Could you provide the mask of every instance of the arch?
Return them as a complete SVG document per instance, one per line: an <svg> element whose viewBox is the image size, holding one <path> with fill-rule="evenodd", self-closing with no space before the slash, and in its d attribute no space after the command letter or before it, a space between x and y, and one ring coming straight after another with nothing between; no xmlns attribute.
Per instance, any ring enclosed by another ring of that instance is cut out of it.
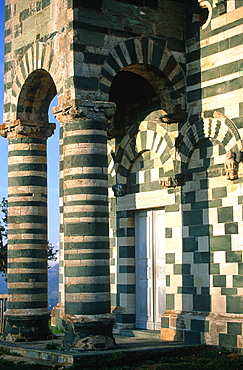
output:
<svg viewBox="0 0 243 370"><path fill-rule="evenodd" d="M115 153L109 153L109 171L113 177L117 174L117 183L122 184L127 184L131 169L138 156L147 151L152 151L157 154L165 173L166 174L174 172L174 163L173 159L174 147L173 143L165 127L159 123L159 119L149 120L149 115L146 121L142 121L139 126L136 135L132 129L126 134L117 148Z"/></svg>
<svg viewBox="0 0 243 370"><path fill-rule="evenodd" d="M40 42L35 42L26 52L19 64L16 70L13 82L11 88L11 96L8 98L11 102L10 111L5 113L4 114L4 121L14 121L17 117L17 111L18 101L22 87L24 86L26 80L30 74L37 70L44 70L48 72L55 82L56 87L57 85L57 78L56 74L57 68L57 62L55 54L53 49L49 46L45 44Z"/></svg>
<svg viewBox="0 0 243 370"><path fill-rule="evenodd" d="M50 103L56 94L56 87L52 78L50 74L46 70L42 69L37 69L28 76L23 85L20 91L18 100L17 113L17 119L21 119L22 123L25 121L29 122L32 121L38 123L38 121L48 124L48 110Z"/></svg>
<svg viewBox="0 0 243 370"><path fill-rule="evenodd" d="M184 71L171 52L166 46L166 42L159 44L147 37L138 38L130 39L118 44L107 57L103 65L99 87L100 91L106 98L108 101L110 87L114 77L120 70L129 70L139 74L144 77L145 73L153 73L153 71L149 71L143 66L148 65L153 67L160 71L167 80L167 84L170 88L167 105L173 101L172 105L181 111L185 111L185 105L186 87ZM161 86L161 90L163 89L164 93L164 86Z"/></svg>
<svg viewBox="0 0 243 370"><path fill-rule="evenodd" d="M176 141L176 148L182 163L182 168L183 172L186 171L192 153L197 143L202 140L208 138L214 139L224 146L226 152L228 152L230 149L236 152L242 151L242 142L237 128L233 122L225 116L219 112L215 111L212 117L202 117L192 124L188 122L184 125Z"/></svg>

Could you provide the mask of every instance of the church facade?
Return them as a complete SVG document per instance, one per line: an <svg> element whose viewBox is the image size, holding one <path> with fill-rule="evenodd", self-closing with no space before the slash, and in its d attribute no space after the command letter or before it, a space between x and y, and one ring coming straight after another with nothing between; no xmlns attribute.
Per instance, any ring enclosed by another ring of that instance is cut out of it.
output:
<svg viewBox="0 0 243 370"><path fill-rule="evenodd" d="M243 295L243 190L242 141L243 137L242 44L243 7L241 0L170 0L111 0L69 1L46 0L38 1L6 0L5 57L5 89L4 124L0 126L1 134L9 140L9 256L8 279L10 299L5 337L14 340L21 337L29 340L40 338L39 328L47 327L44 336L48 336L48 327L46 262L47 228L46 139L53 134L55 127L48 119L48 107L54 96L58 95L58 106L52 110L60 123L60 264L59 302L55 310L56 320L62 319L66 332L65 341L83 349L82 325L86 323L99 336L105 326L105 348L113 345L111 330L115 333L134 328L159 330L163 340L177 340L242 348ZM90 347L97 345L90 340Z"/></svg>

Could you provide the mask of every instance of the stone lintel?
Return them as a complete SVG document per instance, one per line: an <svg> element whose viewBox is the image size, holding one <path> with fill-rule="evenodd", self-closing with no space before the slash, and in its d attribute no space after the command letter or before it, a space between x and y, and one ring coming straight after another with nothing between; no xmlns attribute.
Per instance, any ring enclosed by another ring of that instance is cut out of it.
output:
<svg viewBox="0 0 243 370"><path fill-rule="evenodd" d="M94 120L98 121L107 122L111 121L115 113L116 108L116 104L112 102L98 101L93 101L88 100L80 102L75 101L71 104L57 106L53 108L53 114L58 120L61 124L66 124L64 123L79 120Z"/></svg>
<svg viewBox="0 0 243 370"><path fill-rule="evenodd" d="M48 123L41 121L23 120L17 119L12 122L8 123L3 123L0 127L0 135L5 138L9 139L13 139L29 137L35 138L46 139L53 134L56 127L56 123Z"/></svg>

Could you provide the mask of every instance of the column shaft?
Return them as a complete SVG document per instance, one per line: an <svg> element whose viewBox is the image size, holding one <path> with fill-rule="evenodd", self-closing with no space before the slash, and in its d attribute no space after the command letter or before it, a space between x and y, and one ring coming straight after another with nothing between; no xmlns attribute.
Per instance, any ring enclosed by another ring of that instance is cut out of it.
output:
<svg viewBox="0 0 243 370"><path fill-rule="evenodd" d="M65 272L65 311L67 315L90 315L101 314L110 312L109 256L108 226L107 171L107 141L106 126L104 122L86 119L66 124L64 132L63 143L64 162L63 175L64 199L64 236L65 250L64 254Z"/></svg>
<svg viewBox="0 0 243 370"><path fill-rule="evenodd" d="M71 346L82 349L110 348L116 345L111 331L115 321L110 312L110 284L109 261L109 234L107 148L107 122L114 114L116 104L98 101L83 101L81 105L75 104L66 108L56 107L54 112L62 124L63 134L61 149L62 166L61 177L63 215L64 265L63 271L64 282L65 312L63 322L65 330L64 345Z"/></svg>
<svg viewBox="0 0 243 370"><path fill-rule="evenodd" d="M47 307L47 173L46 150L46 140L35 138L18 138L9 140L9 159L8 208L8 271L7 275L9 300L8 301L8 309L6 312L6 329L4 334L6 339L11 341L20 340L32 340L46 338L49 334L48 324L49 314Z"/></svg>

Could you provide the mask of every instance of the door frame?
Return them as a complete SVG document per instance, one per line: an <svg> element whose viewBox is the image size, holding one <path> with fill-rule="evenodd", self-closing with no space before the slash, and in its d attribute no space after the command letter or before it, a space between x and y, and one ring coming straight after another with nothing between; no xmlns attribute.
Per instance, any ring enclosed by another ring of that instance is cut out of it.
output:
<svg viewBox="0 0 243 370"><path fill-rule="evenodd" d="M135 282L136 286L135 293L135 327L143 329L157 330L161 328L161 316L165 309L165 226L165 212L164 208L154 208L135 211ZM145 233L146 243L146 255L147 261L140 257L139 253L142 249L138 247L138 242L139 238L138 233L140 233L139 226L139 216L145 217L146 223L146 229ZM146 283L144 278L140 280L141 270L143 274L146 266L147 286L146 284L147 289L144 289ZM160 228L159 219L160 214L162 217L162 223L163 229ZM146 301L146 307L145 311L141 305ZM159 237L159 232L162 232L162 242ZM143 289L143 296L139 295L139 291L141 292ZM146 312L147 314L147 320L145 321ZM141 315L142 312L143 318Z"/></svg>

